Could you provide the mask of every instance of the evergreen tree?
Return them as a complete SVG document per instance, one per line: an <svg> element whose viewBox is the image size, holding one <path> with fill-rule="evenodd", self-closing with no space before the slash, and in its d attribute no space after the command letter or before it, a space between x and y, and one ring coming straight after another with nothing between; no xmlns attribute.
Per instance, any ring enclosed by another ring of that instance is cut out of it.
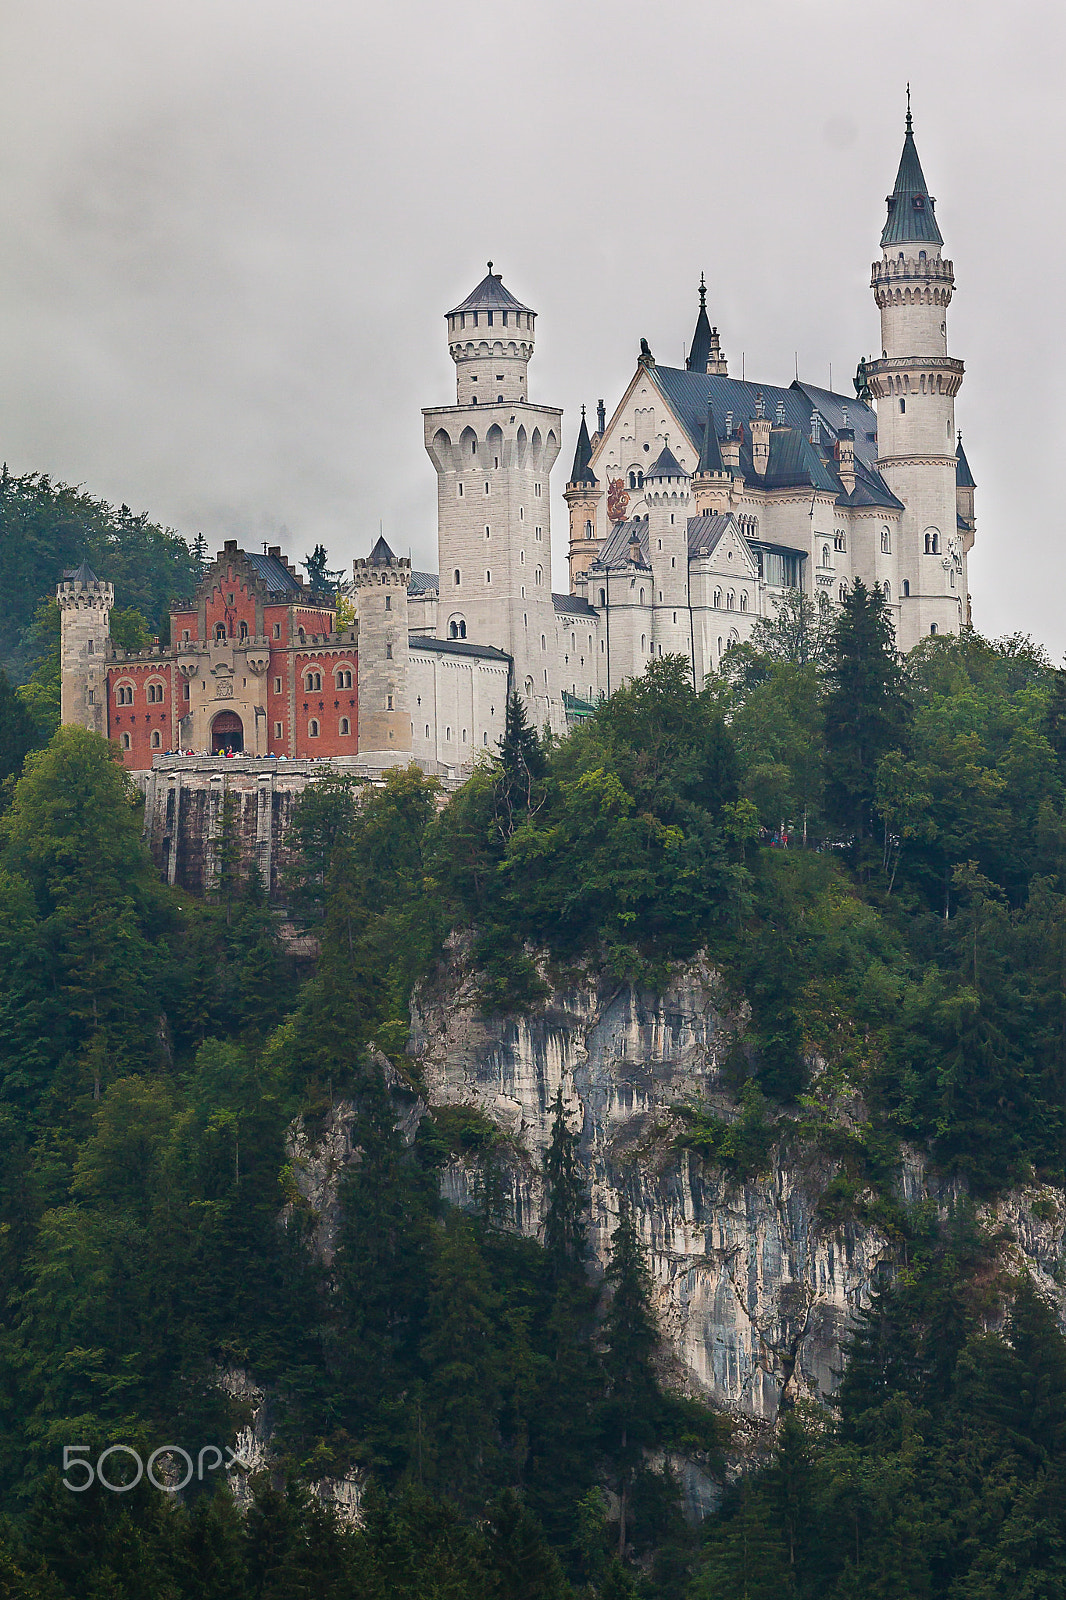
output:
<svg viewBox="0 0 1066 1600"><path fill-rule="evenodd" d="M0 808L4 803L6 785L20 773L26 755L40 744L38 728L25 703L12 688L6 674L0 668Z"/></svg>
<svg viewBox="0 0 1066 1600"><path fill-rule="evenodd" d="M618 1553L625 1556L629 1502L633 1480L645 1448L654 1436L661 1401L653 1364L659 1333L651 1306L651 1279L637 1233L631 1203L622 1195L605 1280L612 1292L603 1324L607 1394L604 1411L606 1445L616 1467L620 1502Z"/></svg>
<svg viewBox="0 0 1066 1600"><path fill-rule="evenodd" d="M208 545L202 531L198 531L190 545L191 571L194 586L198 586L210 562ZM176 598L192 598L188 596L179 596Z"/></svg>
<svg viewBox="0 0 1066 1600"><path fill-rule="evenodd" d="M328 554L323 544L319 543L315 547L311 555L304 558L303 564L307 573L311 593L315 596L321 598L333 595L338 585L344 577L343 571L334 571L328 568Z"/></svg>
<svg viewBox="0 0 1066 1600"><path fill-rule="evenodd" d="M885 596L879 588L868 590L858 578L838 611L831 633L824 713L826 781L825 802L828 820L851 842L857 861L862 853L862 844L874 833L877 771L881 759L904 742L908 710L904 671L897 652Z"/></svg>
<svg viewBox="0 0 1066 1600"><path fill-rule="evenodd" d="M548 1204L545 1223L545 1245L552 1270L557 1278L582 1267L586 1248L586 1232L585 1215L588 1203L587 1189L578 1164L577 1137L569 1128L560 1084L554 1104L551 1137L544 1168L548 1197Z"/></svg>
<svg viewBox="0 0 1066 1600"><path fill-rule="evenodd" d="M500 741L496 767L495 795L496 801L495 811L497 827L504 838L509 838L523 819L536 812L543 803L543 781L547 767L546 757L537 734L528 722L523 701L517 691L513 691L507 701L504 735Z"/></svg>

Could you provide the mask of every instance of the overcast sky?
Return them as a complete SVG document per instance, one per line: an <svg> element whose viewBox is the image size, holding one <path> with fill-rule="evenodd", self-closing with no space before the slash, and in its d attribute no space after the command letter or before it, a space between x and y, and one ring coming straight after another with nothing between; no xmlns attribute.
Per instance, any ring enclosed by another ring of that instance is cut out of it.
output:
<svg viewBox="0 0 1066 1600"><path fill-rule="evenodd" d="M902 143L906 80L911 80L918 147L957 278L948 345L967 367L956 411L977 485L978 542L969 564L975 623L989 634L1029 630L1059 659L1066 650L1062 483L1065 103L1061 83L1066 11L1060 0L890 0L744 0L660 3L302 0L3 0L0 75L0 451L14 471L40 469L207 540L281 538L295 559L323 540L338 567L367 550L380 525L394 548L435 569L435 488L419 408L455 400L442 315L476 284L491 256L509 288L540 313L530 396L564 408L564 448L553 478L556 587L565 587L566 508L562 496L581 404L618 400L645 335L660 362L678 366L695 318L700 270L733 372L777 384L800 376L848 390L858 357L879 348L869 276Z"/></svg>

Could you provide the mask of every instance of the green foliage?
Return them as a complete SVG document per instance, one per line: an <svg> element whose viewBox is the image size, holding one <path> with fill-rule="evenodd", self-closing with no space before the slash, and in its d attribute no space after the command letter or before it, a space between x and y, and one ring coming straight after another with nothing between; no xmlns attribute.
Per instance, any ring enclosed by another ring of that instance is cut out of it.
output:
<svg viewBox="0 0 1066 1600"><path fill-rule="evenodd" d="M680 1148L691 1150L705 1161L721 1167L735 1182L745 1182L766 1172L778 1129L767 1117L766 1101L755 1079L750 1079L743 1087L740 1115L732 1121L723 1119L703 1105L678 1105L673 1108L684 1124L674 1143Z"/></svg>
<svg viewBox="0 0 1066 1600"><path fill-rule="evenodd" d="M41 600L52 598L63 571L77 567L84 558L103 577L114 584L118 608L135 608L146 621L147 631L169 639L169 601L192 595L197 571L188 546L178 534L150 522L145 514L135 516L126 505L117 509L78 488L55 483L45 474L10 475L5 466L0 477L0 553L13 601L0 616L0 662L17 682L25 681L42 649L33 616ZM46 735L55 730L42 722Z"/></svg>

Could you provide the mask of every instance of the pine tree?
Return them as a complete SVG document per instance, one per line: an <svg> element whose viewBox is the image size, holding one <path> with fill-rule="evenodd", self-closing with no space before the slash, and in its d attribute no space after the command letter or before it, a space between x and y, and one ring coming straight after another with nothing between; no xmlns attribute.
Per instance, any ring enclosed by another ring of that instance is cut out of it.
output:
<svg viewBox="0 0 1066 1600"><path fill-rule="evenodd" d="M509 838L524 818L537 811L543 803L543 781L547 768L546 757L537 733L528 723L524 705L517 692L512 692L507 701L504 735L500 741L495 788L496 798L495 813L497 826L503 838Z"/></svg>
<svg viewBox="0 0 1066 1600"><path fill-rule="evenodd" d="M603 1324L606 1347L604 1364L608 1387L604 1416L607 1447L616 1462L620 1502L618 1553L623 1557L626 1546L628 1501L633 1479L644 1449L654 1437L657 1415L661 1408L653 1363L659 1335L651 1303L651 1278L638 1238L630 1201L623 1195L604 1280L613 1291Z"/></svg>
<svg viewBox="0 0 1066 1600"><path fill-rule="evenodd" d="M897 651L886 601L881 589L868 590L858 578L842 605L832 628L825 700L826 782L825 803L828 820L851 842L856 861L863 857L862 845L874 832L877 771L881 758L903 742L909 709L903 666Z"/></svg>
<svg viewBox="0 0 1066 1600"><path fill-rule="evenodd" d="M194 580L197 586L201 581L209 563L208 544L201 530L196 535L191 543L190 548Z"/></svg>
<svg viewBox="0 0 1066 1600"><path fill-rule="evenodd" d="M578 1137L568 1127L561 1084L554 1103L551 1138L544 1169L549 1198L545 1224L545 1246L554 1276L558 1278L582 1266L586 1245L585 1213L588 1205L588 1196L577 1158Z"/></svg>
<svg viewBox="0 0 1066 1600"><path fill-rule="evenodd" d="M328 555L324 546L320 543L315 546L312 554L304 558L303 563L308 575L309 586L312 594L318 597L332 596L338 584L345 576L342 570L335 571L328 568Z"/></svg>

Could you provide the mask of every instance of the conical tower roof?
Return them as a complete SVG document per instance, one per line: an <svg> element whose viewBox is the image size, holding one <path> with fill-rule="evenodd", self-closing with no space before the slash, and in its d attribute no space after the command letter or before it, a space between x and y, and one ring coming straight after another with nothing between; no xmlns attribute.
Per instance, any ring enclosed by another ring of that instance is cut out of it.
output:
<svg viewBox="0 0 1066 1600"><path fill-rule="evenodd" d="M395 561L396 557L383 536L379 536L368 558L368 565L387 565Z"/></svg>
<svg viewBox="0 0 1066 1600"><path fill-rule="evenodd" d="M582 406L581 421L572 471L569 481L574 484L594 485L597 481L589 466L592 450L591 442L587 427L584 405Z"/></svg>
<svg viewBox="0 0 1066 1600"><path fill-rule="evenodd" d="M653 465L646 474L647 478L686 478L690 476L679 463L669 447L666 445Z"/></svg>
<svg viewBox="0 0 1066 1600"><path fill-rule="evenodd" d="M957 467L956 472L956 483L959 488L971 489L977 488L963 448L961 430L958 437L956 456Z"/></svg>
<svg viewBox="0 0 1066 1600"><path fill-rule="evenodd" d="M943 240L935 216L935 202L929 194L914 140L908 88L908 104L904 145L893 193L887 197L888 216L881 238L882 246L913 242L942 244Z"/></svg>
<svg viewBox="0 0 1066 1600"><path fill-rule="evenodd" d="M720 448L712 406L708 405L698 470L699 474L720 473L725 470Z"/></svg>
<svg viewBox="0 0 1066 1600"><path fill-rule="evenodd" d="M706 285L702 272L699 289L700 307L692 341L686 363L687 370L706 373L712 347L712 331L706 311Z"/></svg>
<svg viewBox="0 0 1066 1600"><path fill-rule="evenodd" d="M70 581L83 584L92 584L98 582L96 575L84 558L79 567L70 573Z"/></svg>
<svg viewBox="0 0 1066 1600"><path fill-rule="evenodd" d="M450 316L465 312L485 310L513 310L535 314L507 290L502 283L502 274L494 274L492 270L493 264L491 259L488 263L488 273L463 301L446 315Z"/></svg>

